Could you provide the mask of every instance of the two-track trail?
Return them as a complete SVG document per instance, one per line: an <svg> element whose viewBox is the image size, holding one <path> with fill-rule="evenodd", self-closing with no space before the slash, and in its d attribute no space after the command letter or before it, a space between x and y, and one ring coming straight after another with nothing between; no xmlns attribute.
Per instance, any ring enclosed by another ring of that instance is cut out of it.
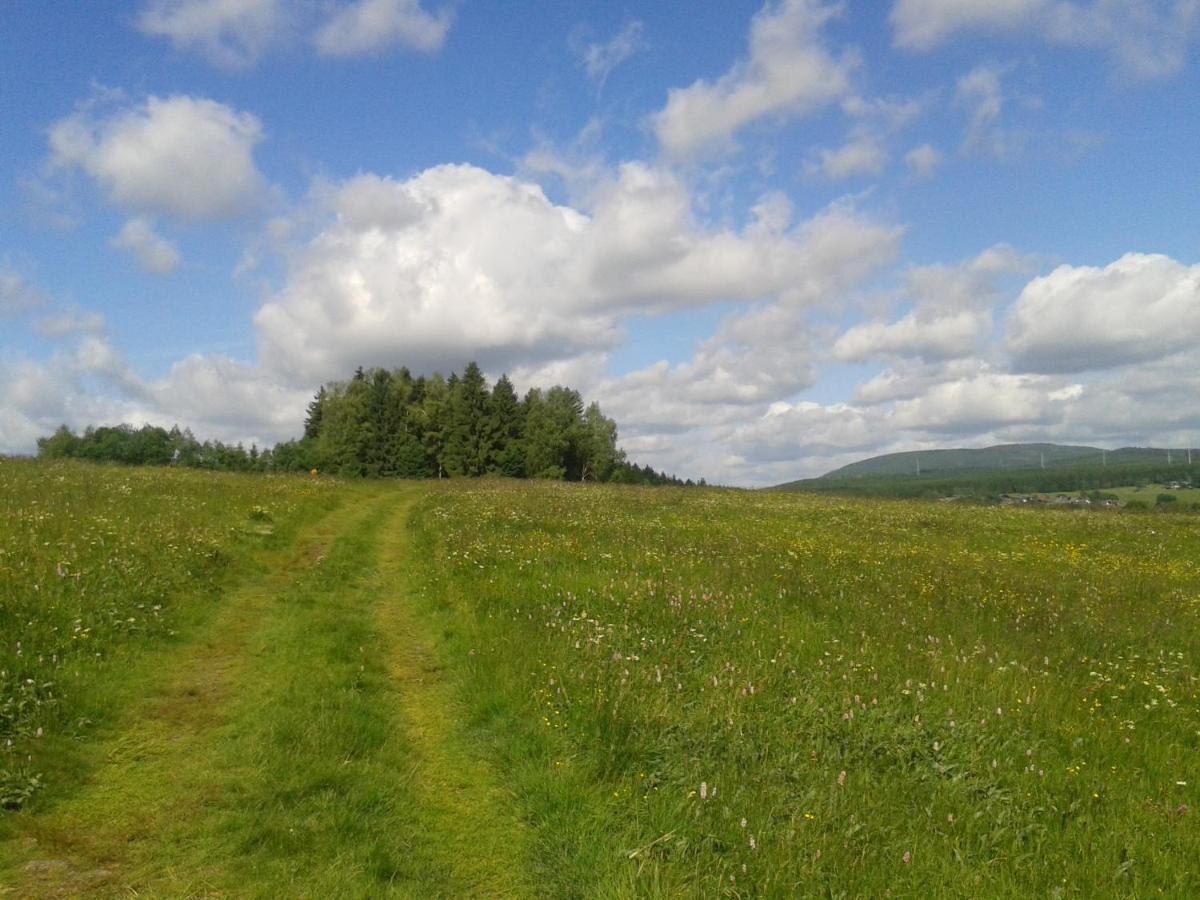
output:
<svg viewBox="0 0 1200 900"><path fill-rule="evenodd" d="M379 485L308 528L261 576L226 595L215 617L166 659L153 684L103 740L101 761L85 782L17 819L17 837L0 845L0 896L410 897L528 895L525 830L496 773L469 739L447 670L438 662L430 633L406 593L407 520L422 487Z"/></svg>

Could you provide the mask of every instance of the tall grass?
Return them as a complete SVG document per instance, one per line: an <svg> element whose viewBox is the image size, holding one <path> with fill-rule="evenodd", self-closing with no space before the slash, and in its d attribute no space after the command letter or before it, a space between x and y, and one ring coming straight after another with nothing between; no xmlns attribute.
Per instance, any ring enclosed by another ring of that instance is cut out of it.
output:
<svg viewBox="0 0 1200 900"><path fill-rule="evenodd" d="M755 494L484 483L430 493L415 523L416 591L446 637L442 652L461 669L479 738L497 755L536 834L533 865L551 895L847 896L1200 894L1200 835L1195 812L1200 770L1200 533L1188 517L1128 517Z"/></svg>
<svg viewBox="0 0 1200 900"><path fill-rule="evenodd" d="M83 736L98 722L118 711L105 707L95 683L114 676L140 651L169 640L203 610L232 569L249 564L254 551L285 539L297 523L338 501L337 489L322 481L6 460L0 462L0 808L20 807L43 782L41 748L51 738Z"/></svg>
<svg viewBox="0 0 1200 900"><path fill-rule="evenodd" d="M190 730L136 720L89 746L155 748L124 772L121 752L107 752L92 791L77 778L61 802L8 818L12 833L75 837L68 823L91 823L98 865L119 856L124 869L78 869L114 884L207 884L264 896L317 877L327 890L455 895L485 883L552 896L1200 896L1200 833L1195 820L1200 767L1200 539L1192 517L1066 513L735 492L467 481L403 488L202 473L0 462L0 796L8 807L22 805L39 782L71 779L63 748L132 710L145 716L137 691L203 688L206 661L222 659L227 680L206 700L222 708ZM338 503L344 508L315 526L329 554L311 558L295 532ZM421 493L407 539L398 529L413 491ZM220 645L223 622L242 629ZM304 571L280 569L303 556Z"/></svg>

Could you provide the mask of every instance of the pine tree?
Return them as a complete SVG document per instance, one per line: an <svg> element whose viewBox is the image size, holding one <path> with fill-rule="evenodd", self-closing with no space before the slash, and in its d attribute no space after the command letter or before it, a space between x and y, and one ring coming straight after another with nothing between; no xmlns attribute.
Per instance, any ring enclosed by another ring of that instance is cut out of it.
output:
<svg viewBox="0 0 1200 900"><path fill-rule="evenodd" d="M436 374L425 380L421 403L418 412L421 424L421 439L430 473L442 477L446 474L445 457L445 443L448 430L450 390L447 383L440 374Z"/></svg>
<svg viewBox="0 0 1200 900"><path fill-rule="evenodd" d="M510 477L523 477L525 473L521 437L523 430L523 408L507 375L502 375L492 390L490 415L491 419L491 429L495 437L495 446L488 469Z"/></svg>
<svg viewBox="0 0 1200 900"><path fill-rule="evenodd" d="M424 391L423 380L414 381L408 369L402 367L393 373L391 383L390 402L394 415L388 435L387 452L388 465L385 474L408 478L427 477L432 474L424 447L421 440L420 406Z"/></svg>
<svg viewBox="0 0 1200 900"><path fill-rule="evenodd" d="M447 471L454 476L478 476L484 474L490 465L496 443L490 407L490 396L487 384L477 364L472 361L466 368L462 377L451 386L448 430L445 446L445 462Z"/></svg>
<svg viewBox="0 0 1200 900"><path fill-rule="evenodd" d="M322 385L312 401L307 405L303 436L307 439L315 439L319 436L326 394L326 386Z"/></svg>
<svg viewBox="0 0 1200 900"><path fill-rule="evenodd" d="M391 467L388 452L391 436L396 427L396 413L391 401L391 372L378 367L369 373L366 403L366 422L369 427L363 448L364 475L389 475Z"/></svg>

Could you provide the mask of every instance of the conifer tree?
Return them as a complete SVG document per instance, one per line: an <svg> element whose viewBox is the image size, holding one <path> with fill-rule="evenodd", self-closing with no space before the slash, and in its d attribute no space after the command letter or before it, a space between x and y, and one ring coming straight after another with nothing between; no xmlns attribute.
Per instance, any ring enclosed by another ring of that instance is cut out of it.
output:
<svg viewBox="0 0 1200 900"><path fill-rule="evenodd" d="M445 464L444 450L448 432L450 387L440 374L435 374L425 381L420 409L421 425L421 437L430 473L440 478L447 474Z"/></svg>
<svg viewBox="0 0 1200 900"><path fill-rule="evenodd" d="M323 384L307 407L303 435L304 439L314 439L319 436L324 403L326 396L326 390Z"/></svg>
<svg viewBox="0 0 1200 900"><path fill-rule="evenodd" d="M524 410L507 375L502 375L492 390L491 401L491 428L495 438L495 448L488 469L510 477L523 477L525 473L521 437L524 426Z"/></svg>
<svg viewBox="0 0 1200 900"><path fill-rule="evenodd" d="M450 390L449 415L444 455L446 471L453 476L480 476L488 470L495 447L495 438L490 410L490 396L487 384L478 365L471 361L460 378L454 382Z"/></svg>

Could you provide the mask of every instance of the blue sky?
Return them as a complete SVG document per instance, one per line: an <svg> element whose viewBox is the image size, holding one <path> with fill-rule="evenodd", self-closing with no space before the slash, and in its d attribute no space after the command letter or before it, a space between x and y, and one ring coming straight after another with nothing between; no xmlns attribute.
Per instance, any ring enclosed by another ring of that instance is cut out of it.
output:
<svg viewBox="0 0 1200 900"><path fill-rule="evenodd" d="M476 358L493 377L507 370L521 388L567 382L603 404L632 457L684 475L753 486L820 472L851 459L889 450L1025 440L1200 445L1200 232L1195 220L1200 154L1200 0L775 0L765 3L526 3L414 0L172 0L88 4L7 0L0 16L0 452L25 452L58 424L177 422L204 436L269 443L295 435L315 387L365 364L448 371Z"/></svg>

